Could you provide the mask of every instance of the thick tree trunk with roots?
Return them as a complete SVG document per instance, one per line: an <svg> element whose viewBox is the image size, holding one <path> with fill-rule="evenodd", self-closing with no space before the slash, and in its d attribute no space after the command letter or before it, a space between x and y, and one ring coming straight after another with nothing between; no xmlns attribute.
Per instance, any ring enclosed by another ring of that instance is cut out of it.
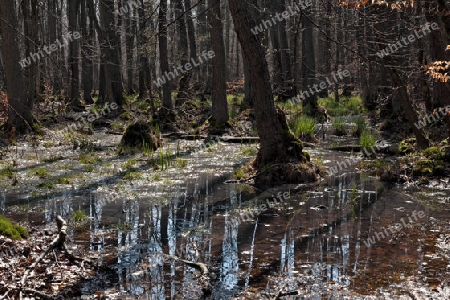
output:
<svg viewBox="0 0 450 300"><path fill-rule="evenodd" d="M229 5L233 20L236 32L244 53L248 61L250 80L254 94L254 109L260 142L260 148L255 163L255 167L260 168L268 164L276 162L296 162L301 161L306 162L306 158L302 152L302 143L292 135L287 125L285 117L282 111L275 108L272 91L270 83L270 76L264 52L257 36L252 34L251 30L256 24L251 18L243 1L239 0L229 0Z"/></svg>

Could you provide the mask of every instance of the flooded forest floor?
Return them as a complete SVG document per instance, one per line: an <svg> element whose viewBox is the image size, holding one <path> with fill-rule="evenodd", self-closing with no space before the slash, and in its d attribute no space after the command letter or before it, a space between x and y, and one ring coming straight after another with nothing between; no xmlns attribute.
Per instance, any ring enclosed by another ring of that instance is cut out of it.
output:
<svg viewBox="0 0 450 300"><path fill-rule="evenodd" d="M252 159L259 145L247 143L253 139L227 140L206 139L202 134L162 135L163 144L159 149L125 152L120 148L121 133L115 126L95 128L88 134L44 128L40 137L28 136L0 148L0 213L28 229L30 238L19 241L0 236L0 299L17 299L20 291L26 296L47 299L401 299L448 299L450 295L450 182L447 176L419 177L409 173L403 184L382 182L371 169L380 159L397 160L395 155L379 154L375 157L363 157L359 154L333 150L337 145L354 144L353 137L340 137L327 133L332 124L326 124L327 138L305 148L313 161L327 170L339 170L319 178L315 184L283 185L262 190L236 179L242 177L242 165ZM73 260L58 248L53 249L36 265L32 265L59 233L55 219L59 215L68 222L66 246L80 260ZM31 271L24 281L24 273L33 266Z"/></svg>

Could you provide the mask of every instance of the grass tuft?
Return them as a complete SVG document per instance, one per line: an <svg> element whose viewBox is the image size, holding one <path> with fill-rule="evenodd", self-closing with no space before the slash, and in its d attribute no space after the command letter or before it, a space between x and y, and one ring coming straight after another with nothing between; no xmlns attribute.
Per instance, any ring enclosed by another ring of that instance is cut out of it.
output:
<svg viewBox="0 0 450 300"><path fill-rule="evenodd" d="M371 150L375 145L376 143L376 136L370 132L366 130L361 133L360 140L361 150L365 150L364 149L367 151Z"/></svg>
<svg viewBox="0 0 450 300"><path fill-rule="evenodd" d="M316 126L316 120L312 118L304 116L300 116L292 121L291 123L291 127L295 135L303 137L308 136L312 136L315 130Z"/></svg>
<svg viewBox="0 0 450 300"><path fill-rule="evenodd" d="M87 217L87 214L82 210L74 210L73 213L73 215L75 222L80 222L84 221Z"/></svg>

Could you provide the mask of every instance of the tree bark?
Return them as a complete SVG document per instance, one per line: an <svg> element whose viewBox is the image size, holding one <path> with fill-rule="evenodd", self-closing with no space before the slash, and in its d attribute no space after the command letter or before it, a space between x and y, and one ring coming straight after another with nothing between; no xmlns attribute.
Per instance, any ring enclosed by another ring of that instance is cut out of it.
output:
<svg viewBox="0 0 450 300"><path fill-rule="evenodd" d="M145 31L146 27L146 21L144 7L139 7L138 10L139 21L138 46L139 74L139 99L144 99L150 94L151 96L151 84L148 84L149 82L151 83L151 74L149 70L149 64L148 60L149 60L147 56L145 47L146 39Z"/></svg>
<svg viewBox="0 0 450 300"><path fill-rule="evenodd" d="M159 8L159 35L159 48L160 62L161 76L165 76L170 72L169 67L168 55L167 34L167 0L161 0ZM169 109L173 109L173 105L171 95L170 78L166 78L167 82L162 85L163 93L163 107Z"/></svg>
<svg viewBox="0 0 450 300"><path fill-rule="evenodd" d="M186 21L184 13L184 9L183 0L176 0L175 4L175 8L176 12L175 15L177 20L179 37L179 47L180 65L185 66L189 60L188 37L186 25ZM188 93L190 74L191 71L186 71L183 75L182 73L179 81L179 85L177 97L176 105L182 104L188 97Z"/></svg>
<svg viewBox="0 0 450 300"><path fill-rule="evenodd" d="M212 51L214 52L214 56L212 59L212 87L212 122L216 127L223 128L228 120L229 119L226 92L226 66L225 47L223 37L223 27L221 17L220 1L217 1L216 4L210 7L209 16L211 41Z"/></svg>
<svg viewBox="0 0 450 300"><path fill-rule="evenodd" d="M127 23L126 32L126 46L127 68L127 94L135 94L134 83L134 65L135 67L134 58L135 41L136 31L136 19L137 13L130 6L129 10L129 14L126 18Z"/></svg>
<svg viewBox="0 0 450 300"><path fill-rule="evenodd" d="M184 0L185 4L185 9L189 9L188 10L186 17L187 25L187 30L189 42L189 46L190 58L192 58L196 59L197 57L197 50L196 37L195 28L193 20L193 16L191 8L191 1L189 0ZM190 78L186 78L187 84L189 84L189 80L191 79L193 72L191 71L186 73L189 77Z"/></svg>
<svg viewBox="0 0 450 300"><path fill-rule="evenodd" d="M93 104L94 101L91 94L93 87L93 70L92 59L93 37L94 33L93 20L90 19L89 26L87 22L88 18L88 14L86 13L86 9L88 9L85 2L90 0L81 0L81 32L83 41L82 42L82 74L83 96L85 104Z"/></svg>
<svg viewBox="0 0 450 300"><path fill-rule="evenodd" d="M19 40L17 33L18 24L16 16L16 8L15 1L5 0L0 0L0 20L2 36L2 59L4 64L6 84L9 105L8 110L8 117L7 126L10 128L15 128L17 132L22 132L30 130L33 122L32 112L33 106L33 102L28 94L23 71L20 64L20 51L18 42Z"/></svg>
<svg viewBox="0 0 450 300"><path fill-rule="evenodd" d="M256 24L249 14L247 8L242 0L229 0L229 5L233 20L236 32L244 53L249 63L250 75L254 93L254 108L259 138L260 136L260 148L255 163L255 167L260 168L267 164L275 162L302 161L306 160L302 152L302 144L290 132L283 114L275 109L269 71L264 52L258 37L252 34L250 28L254 28Z"/></svg>
<svg viewBox="0 0 450 300"><path fill-rule="evenodd" d="M302 74L303 80L302 93L304 92L306 96L304 100L304 105L309 106L309 111L310 115L315 116L317 111L317 95L315 92L311 93L312 88L316 81L316 74L315 59L313 43L313 25L309 18L312 18L311 7L307 7L303 12L302 19L302 26L303 30L302 35Z"/></svg>
<svg viewBox="0 0 450 300"><path fill-rule="evenodd" d="M102 87L100 97L102 103L109 102L118 104L119 107L122 107L124 103L123 92L122 76L120 54L120 41L117 35L114 19L114 0L104 0L99 3L101 29L98 33L101 46L101 65L100 80Z"/></svg>
<svg viewBox="0 0 450 300"><path fill-rule="evenodd" d="M403 83L395 69L391 68L389 72L393 84L398 87L398 92L401 103L404 110L405 116L408 120L408 121L412 128L415 135L418 148L423 149L429 147L429 142L425 136L422 130L413 125L418 122L418 118L410 102L405 84Z"/></svg>
<svg viewBox="0 0 450 300"><path fill-rule="evenodd" d="M75 39L70 42L69 51L69 70L70 90L69 97L73 106L79 107L79 103L80 95L79 70L79 39ZM69 0L68 3L69 32L74 33L78 28L77 24L78 18L78 14L80 6L80 0Z"/></svg>

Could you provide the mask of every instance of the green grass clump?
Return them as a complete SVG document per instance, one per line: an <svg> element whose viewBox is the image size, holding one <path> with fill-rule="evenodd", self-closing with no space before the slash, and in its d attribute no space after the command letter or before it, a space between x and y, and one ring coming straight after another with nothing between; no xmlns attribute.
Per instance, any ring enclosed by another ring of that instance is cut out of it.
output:
<svg viewBox="0 0 450 300"><path fill-rule="evenodd" d="M8 237L14 239L19 240L23 238L27 238L29 235L26 229L23 227L19 225L13 223L9 220L6 218L2 216L0 216L0 234Z"/></svg>
<svg viewBox="0 0 450 300"><path fill-rule="evenodd" d="M75 222L80 222L84 221L87 217L87 214L82 210L74 210L73 213L73 215Z"/></svg>
<svg viewBox="0 0 450 300"><path fill-rule="evenodd" d="M300 137L308 136L312 136L315 130L316 126L316 120L312 118L304 116L300 116L292 121L291 126L292 129L296 136L302 136Z"/></svg>
<svg viewBox="0 0 450 300"><path fill-rule="evenodd" d="M327 110L328 115L333 116L342 116L347 114L347 111L345 107L340 102L336 102L333 97L328 97L326 98L321 98L318 100L318 104L326 108Z"/></svg>
<svg viewBox="0 0 450 300"><path fill-rule="evenodd" d="M186 159L177 158L175 161L175 166L178 168L183 168L187 167L188 163L188 160Z"/></svg>
<svg viewBox="0 0 450 300"><path fill-rule="evenodd" d="M240 180L245 176L245 172L244 168L240 168L234 172L233 176L236 180Z"/></svg>
<svg viewBox="0 0 450 300"><path fill-rule="evenodd" d="M151 180L154 181L159 181L163 178L161 178L161 174L157 173L155 173L151 176Z"/></svg>
<svg viewBox="0 0 450 300"><path fill-rule="evenodd" d="M138 101L137 100L134 104L136 108L142 112L145 112L150 106L149 102L145 99L142 100Z"/></svg>
<svg viewBox="0 0 450 300"><path fill-rule="evenodd" d="M239 94L235 95L231 94L227 94L227 101L229 105L241 106L244 100L245 95L243 94Z"/></svg>
<svg viewBox="0 0 450 300"><path fill-rule="evenodd" d="M49 173L47 169L38 167L37 168L31 169L27 172L30 176L37 176L41 178L47 178L49 175Z"/></svg>
<svg viewBox="0 0 450 300"><path fill-rule="evenodd" d="M333 123L332 125L335 130L335 135L342 136L342 135L346 135L345 123L344 119L340 117L337 117L333 119Z"/></svg>
<svg viewBox="0 0 450 300"><path fill-rule="evenodd" d="M359 137L363 131L365 131L367 126L366 123L365 118L363 117L356 117L355 121L356 125L357 126L355 131L354 134Z"/></svg>
<svg viewBox="0 0 450 300"><path fill-rule="evenodd" d="M15 171L12 165L10 164L7 165L0 169L0 179L5 179L7 178L12 179L14 175Z"/></svg>
<svg viewBox="0 0 450 300"><path fill-rule="evenodd" d="M360 140L361 150L364 150L369 151L375 146L376 142L376 136L370 132L366 130L361 133Z"/></svg>
<svg viewBox="0 0 450 300"><path fill-rule="evenodd" d="M134 169L134 167L137 163L138 162L134 159L129 159L124 163L123 167L124 169L130 171Z"/></svg>
<svg viewBox="0 0 450 300"><path fill-rule="evenodd" d="M253 146L245 146L247 147L243 147L241 150L242 155L247 156L252 156L256 155L258 150Z"/></svg>
<svg viewBox="0 0 450 300"><path fill-rule="evenodd" d="M123 129L123 125L118 121L116 120L112 122L111 125L112 130L116 131L117 132L122 130Z"/></svg>
<svg viewBox="0 0 450 300"><path fill-rule="evenodd" d="M123 178L125 179L132 180L138 180L142 179L143 176L141 172L135 172L130 171L126 172Z"/></svg>
<svg viewBox="0 0 450 300"><path fill-rule="evenodd" d="M363 101L361 97L351 97L349 98L345 97L341 97L337 103L333 97L328 97L326 98L321 98L318 100L318 104L325 107L329 115L334 116L339 116L361 114L365 112L365 109L363 105Z"/></svg>
<svg viewBox="0 0 450 300"><path fill-rule="evenodd" d="M307 114L308 109L307 107L303 107L303 103L301 102L289 101L290 99L289 100L284 102L282 101L278 101L275 103L290 115L291 117L296 116L303 114Z"/></svg>
<svg viewBox="0 0 450 300"><path fill-rule="evenodd" d="M94 164L101 161L96 154L92 152L93 153L80 153L79 158L80 163L85 164Z"/></svg>
<svg viewBox="0 0 450 300"><path fill-rule="evenodd" d="M52 163L57 161L65 159L63 158L65 157L58 155L59 156L54 155L50 155L50 157L46 158L45 158L41 161L48 163Z"/></svg>

